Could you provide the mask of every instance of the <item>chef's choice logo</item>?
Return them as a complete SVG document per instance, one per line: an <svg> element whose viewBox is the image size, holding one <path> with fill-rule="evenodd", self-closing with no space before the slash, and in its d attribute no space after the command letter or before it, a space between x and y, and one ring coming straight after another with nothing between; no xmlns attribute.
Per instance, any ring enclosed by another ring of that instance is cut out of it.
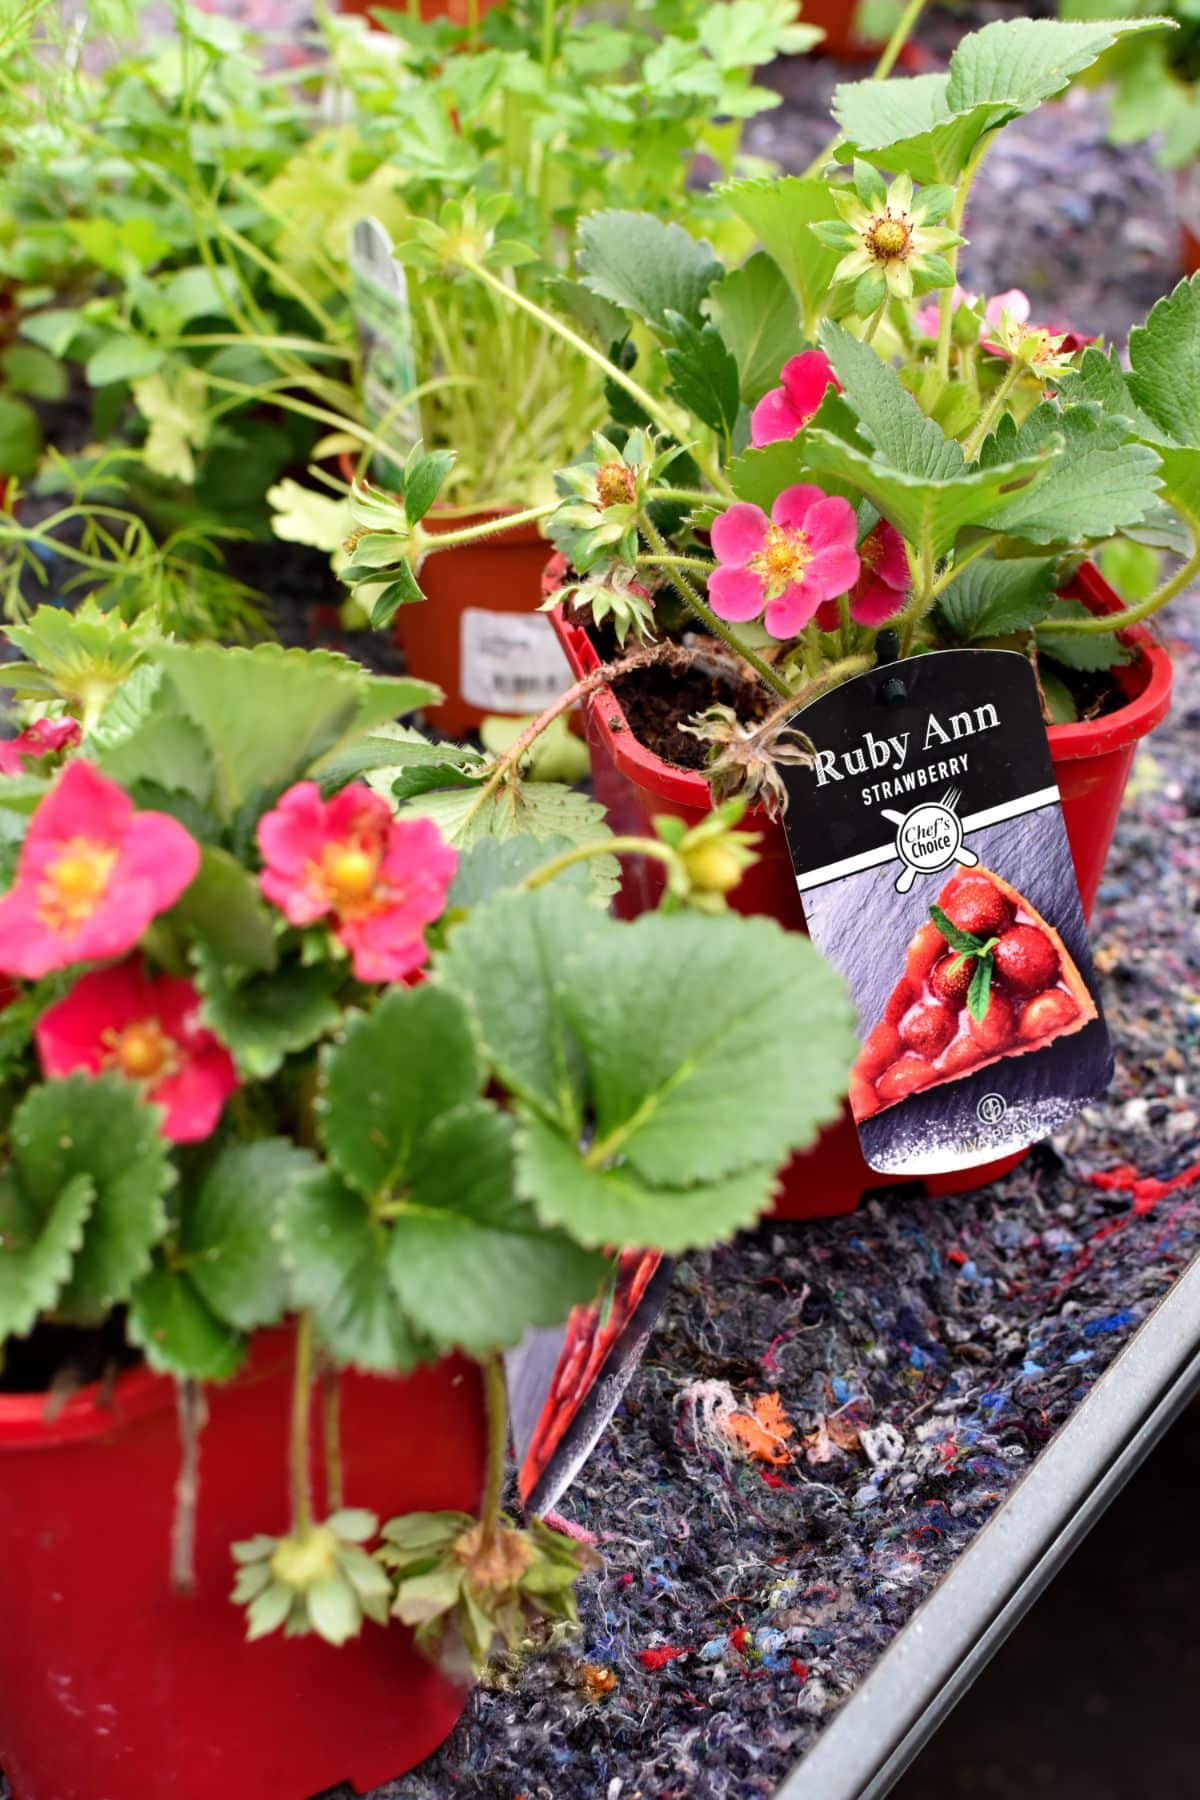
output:
<svg viewBox="0 0 1200 1800"><path fill-rule="evenodd" d="M937 801L924 801L904 814L882 808L882 815L897 826L895 848L903 866L895 884L897 892L908 892L917 874L937 873L955 863L973 867L978 863L978 856L964 845L963 824L955 809L961 796L960 790L951 788Z"/></svg>

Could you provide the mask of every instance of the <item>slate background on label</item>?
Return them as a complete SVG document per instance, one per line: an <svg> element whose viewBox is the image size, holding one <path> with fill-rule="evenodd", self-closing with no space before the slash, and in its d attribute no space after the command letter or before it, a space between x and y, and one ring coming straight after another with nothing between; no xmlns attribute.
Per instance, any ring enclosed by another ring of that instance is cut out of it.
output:
<svg viewBox="0 0 1200 1800"><path fill-rule="evenodd" d="M1046 1047L1000 1058L987 1067L912 1096L859 1123L859 1136L867 1163L881 1173L933 1172L997 1158L1044 1138L1108 1085L1114 1063L1102 1016L1079 1031ZM956 869L918 876L908 894L895 892L898 859L831 883L804 896L811 933L845 975L859 1011L862 1038L877 1023L904 967L908 945L942 890ZM1014 886L1061 936L1098 1006L1096 980L1060 807L1054 805L970 833L967 841L983 864ZM977 1118L978 1102L989 1093L1001 1094L1007 1109L1001 1119L988 1123Z"/></svg>

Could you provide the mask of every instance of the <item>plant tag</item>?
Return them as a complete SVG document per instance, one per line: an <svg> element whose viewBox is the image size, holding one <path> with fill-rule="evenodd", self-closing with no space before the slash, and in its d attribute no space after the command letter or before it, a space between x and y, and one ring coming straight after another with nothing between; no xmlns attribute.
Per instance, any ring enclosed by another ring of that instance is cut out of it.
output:
<svg viewBox="0 0 1200 1800"><path fill-rule="evenodd" d="M674 1262L654 1252L624 1252L619 1259L613 1284L606 1296L592 1306L575 1308L565 1326L531 1331L505 1359L520 1499L528 1514L543 1514L553 1508L582 1468L615 1411L641 1359L669 1288Z"/></svg>
<svg viewBox="0 0 1200 1800"><path fill-rule="evenodd" d="M795 722L814 746L814 764L783 768L789 794L785 831L813 944L846 977L859 1014L862 1049L851 1076L850 1101L867 1165L879 1173L912 1176L953 1171L1019 1151L1056 1129L1109 1084L1113 1063L1032 667L1013 651L934 652L871 670L804 709Z"/></svg>
<svg viewBox="0 0 1200 1800"><path fill-rule="evenodd" d="M461 615L460 678L462 693L468 703L491 712L539 712L564 692L571 682L571 672L547 616L538 612L525 613L501 612L469 607Z"/></svg>
<svg viewBox="0 0 1200 1800"><path fill-rule="evenodd" d="M350 257L352 300L363 356L363 395L367 422L395 452L394 457L377 452L372 460L372 473L382 482L393 487L400 485L405 457L421 436L420 408L411 397L416 385L413 325L405 269L395 260L391 238L382 224L372 217L356 221L351 232Z"/></svg>

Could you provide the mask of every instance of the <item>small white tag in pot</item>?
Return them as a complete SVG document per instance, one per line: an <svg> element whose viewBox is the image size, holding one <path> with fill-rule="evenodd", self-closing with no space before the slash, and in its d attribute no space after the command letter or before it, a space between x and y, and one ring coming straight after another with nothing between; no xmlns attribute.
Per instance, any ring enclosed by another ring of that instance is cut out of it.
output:
<svg viewBox="0 0 1200 1800"><path fill-rule="evenodd" d="M495 713L535 713L547 706L571 684L571 672L546 615L497 612L470 607L462 613L461 628L460 675L462 694L468 703Z"/></svg>

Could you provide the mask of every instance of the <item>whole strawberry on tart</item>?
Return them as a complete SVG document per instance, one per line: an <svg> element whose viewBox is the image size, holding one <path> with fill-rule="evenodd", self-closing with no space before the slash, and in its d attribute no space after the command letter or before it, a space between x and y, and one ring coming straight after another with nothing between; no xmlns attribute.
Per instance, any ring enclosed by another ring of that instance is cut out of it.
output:
<svg viewBox="0 0 1200 1800"><path fill-rule="evenodd" d="M859 1122L912 1095L974 1073L1005 1058L1029 1054L1082 1029L1098 1016L1096 1004L1061 936L1018 890L996 873L981 866L952 876L907 948L904 971L890 993L881 1017L869 1032L850 1076L850 1103Z"/></svg>

